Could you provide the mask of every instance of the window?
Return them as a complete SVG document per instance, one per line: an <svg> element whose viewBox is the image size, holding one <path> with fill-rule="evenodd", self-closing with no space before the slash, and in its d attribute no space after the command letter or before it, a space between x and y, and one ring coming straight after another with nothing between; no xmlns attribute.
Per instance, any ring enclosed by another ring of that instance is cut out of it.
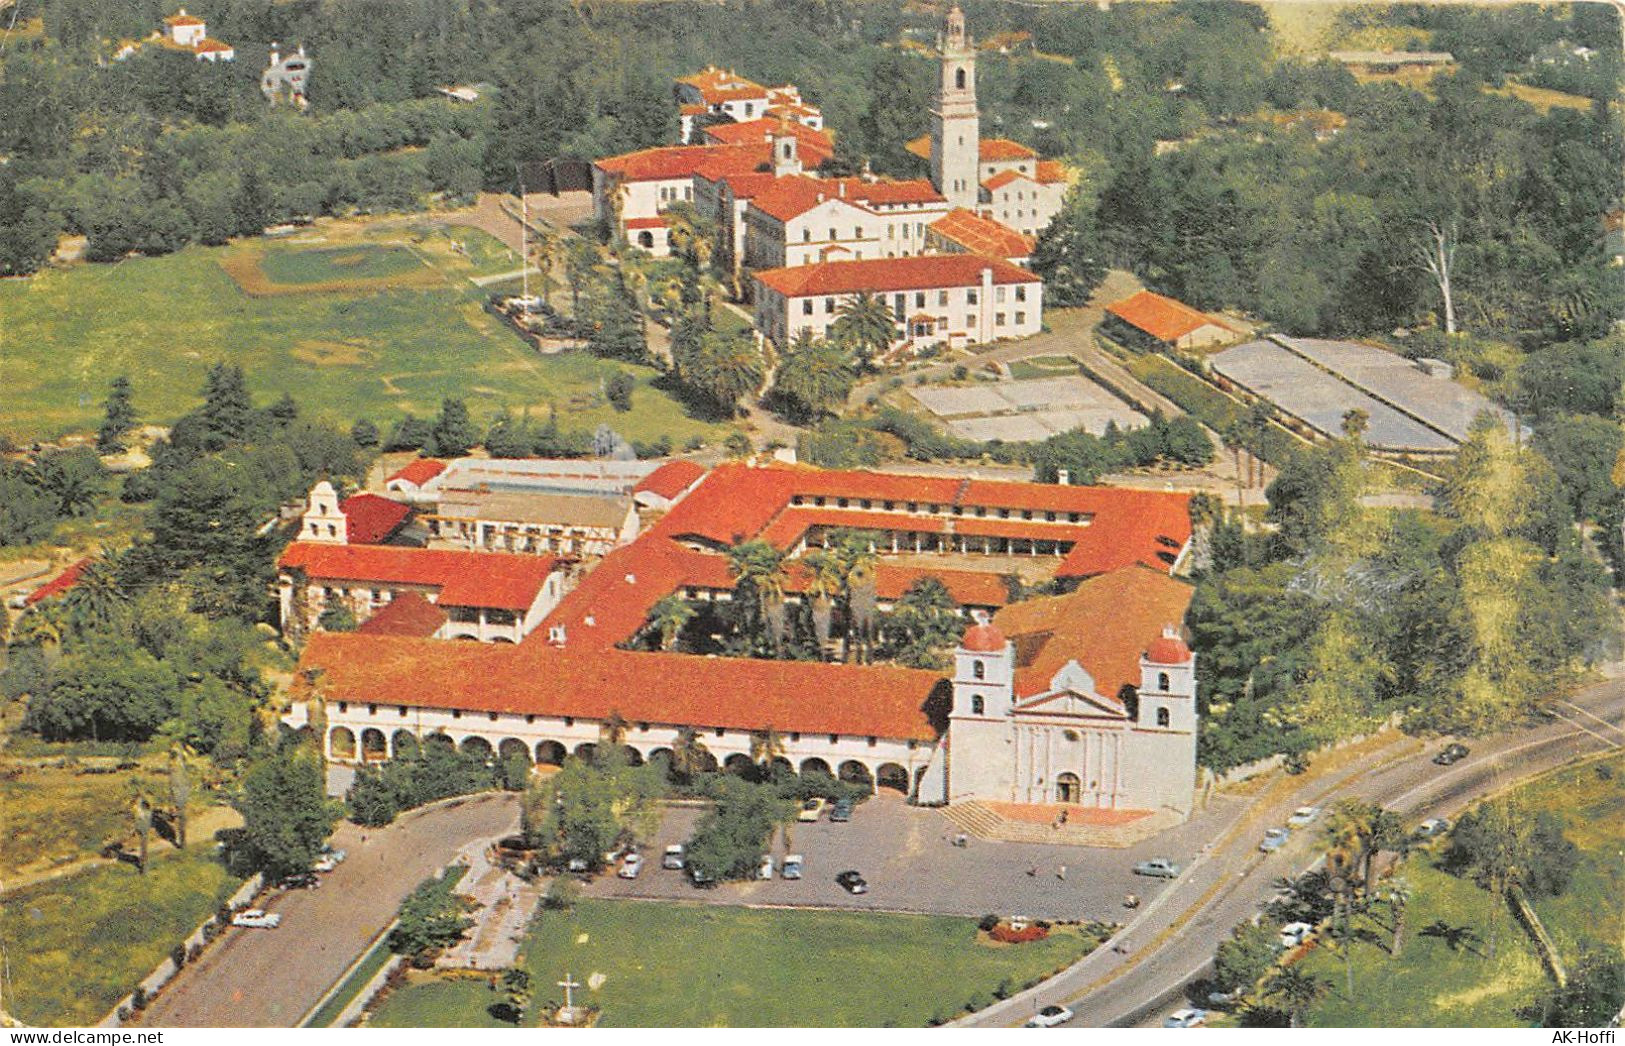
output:
<svg viewBox="0 0 1625 1046"><path fill-rule="evenodd" d="M805 243L810 242L811 235L810 228L803 228L803 242Z"/></svg>
<svg viewBox="0 0 1625 1046"><path fill-rule="evenodd" d="M915 308L924 308L926 304L926 296L925 292L921 291L915 293Z"/></svg>
<svg viewBox="0 0 1625 1046"><path fill-rule="evenodd" d="M802 311L804 315L812 315L814 311L812 299L804 299L802 303Z"/></svg>
<svg viewBox="0 0 1625 1046"><path fill-rule="evenodd" d="M834 745L839 742L839 734L830 734L828 736L829 744Z"/></svg>
<svg viewBox="0 0 1625 1046"><path fill-rule="evenodd" d="M398 706L398 712L400 716L404 717L408 714L408 710L406 706L402 705L403 706Z"/></svg>
<svg viewBox="0 0 1625 1046"><path fill-rule="evenodd" d="M1170 677L1166 672L1158 674L1157 680L1157 684L1159 691L1166 693L1170 690Z"/></svg>
<svg viewBox="0 0 1625 1046"><path fill-rule="evenodd" d="M976 715L983 715L985 708L985 702L983 697L979 695L972 696L971 707L971 714Z"/></svg>
<svg viewBox="0 0 1625 1046"><path fill-rule="evenodd" d="M1015 314L1015 323L1019 326L1024 325L1026 322L1024 311L1017 311Z"/></svg>
<svg viewBox="0 0 1625 1046"><path fill-rule="evenodd" d="M753 115L754 107L754 103L746 102L744 105L745 116L749 117Z"/></svg>
<svg viewBox="0 0 1625 1046"><path fill-rule="evenodd" d="M955 78L955 84L957 89L964 89L966 86L966 72L962 67L956 71Z"/></svg>
<svg viewBox="0 0 1625 1046"><path fill-rule="evenodd" d="M861 227L854 227L854 239L863 239L863 232Z"/></svg>
<svg viewBox="0 0 1625 1046"><path fill-rule="evenodd" d="M1026 285L1017 285L1015 288L1015 300L1018 302L1024 302L1027 300L1026 293Z"/></svg>
<svg viewBox="0 0 1625 1046"><path fill-rule="evenodd" d="M1168 708L1158 708L1156 718L1158 727L1168 727L1170 724L1170 714Z"/></svg>
<svg viewBox="0 0 1625 1046"><path fill-rule="evenodd" d="M972 675L975 680L984 680L986 676L985 661L978 659L973 662L972 669Z"/></svg>
<svg viewBox="0 0 1625 1046"><path fill-rule="evenodd" d="M939 307L944 307L948 305L948 290L939 290L937 303Z"/></svg>
<svg viewBox="0 0 1625 1046"><path fill-rule="evenodd" d="M995 288L995 303L1004 304L1006 297L1006 286L1000 285Z"/></svg>
<svg viewBox="0 0 1625 1046"><path fill-rule="evenodd" d="M347 702L339 702L339 709L340 713L346 713L348 709L348 705Z"/></svg>
<svg viewBox="0 0 1625 1046"><path fill-rule="evenodd" d="M800 741L800 732L791 732L790 736L790 740L792 743L796 743Z"/></svg>
<svg viewBox="0 0 1625 1046"><path fill-rule="evenodd" d="M377 708L376 704L368 704L368 715L376 716L377 712ZM1166 687L1162 688L1166 690Z"/></svg>
<svg viewBox="0 0 1625 1046"><path fill-rule="evenodd" d="M452 718L455 720L461 718L461 710L454 709L452 712Z"/></svg>
<svg viewBox="0 0 1625 1046"><path fill-rule="evenodd" d="M714 733L716 737L722 737L725 733L725 728L719 727L714 729Z"/></svg>
<svg viewBox="0 0 1625 1046"><path fill-rule="evenodd" d="M838 241L838 230L833 227L829 229L829 239L832 241Z"/></svg>
<svg viewBox="0 0 1625 1046"><path fill-rule="evenodd" d="M498 713L493 711L488 713L488 717L489 721L494 722L498 721Z"/></svg>
<svg viewBox="0 0 1625 1046"><path fill-rule="evenodd" d="M978 304L978 291L972 288L966 290L966 303L970 306L974 306Z"/></svg>
<svg viewBox="0 0 1625 1046"><path fill-rule="evenodd" d="M1006 321L1006 314L1003 312L999 312L995 314L995 325L1001 327L1005 325Z"/></svg>
<svg viewBox="0 0 1625 1046"><path fill-rule="evenodd" d="M525 717L525 721L528 725L534 723L535 718L534 714L527 714Z"/></svg>
<svg viewBox="0 0 1625 1046"><path fill-rule="evenodd" d="M567 727L572 727L574 724L574 717L570 717L566 716L564 720L564 725Z"/></svg>

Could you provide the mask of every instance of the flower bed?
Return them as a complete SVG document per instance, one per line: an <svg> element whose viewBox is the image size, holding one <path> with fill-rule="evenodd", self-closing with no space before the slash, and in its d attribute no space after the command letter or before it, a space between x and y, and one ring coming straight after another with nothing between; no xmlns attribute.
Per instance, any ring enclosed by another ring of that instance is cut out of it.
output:
<svg viewBox="0 0 1625 1046"><path fill-rule="evenodd" d="M1049 929L1047 925L1031 924L1019 930L1014 929L1007 923L999 923L989 933L990 938L997 942L1011 944L1024 943L1043 939L1049 935Z"/></svg>

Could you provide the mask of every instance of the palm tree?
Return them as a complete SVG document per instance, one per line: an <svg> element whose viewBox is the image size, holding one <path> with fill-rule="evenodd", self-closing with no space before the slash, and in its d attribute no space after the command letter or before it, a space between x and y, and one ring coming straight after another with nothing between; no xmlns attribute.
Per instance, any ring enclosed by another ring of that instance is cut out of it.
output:
<svg viewBox="0 0 1625 1046"><path fill-rule="evenodd" d="M182 849L186 847L188 808L191 791L190 773L186 763L184 746L176 742L169 749L170 768L169 773L169 786L171 802L175 818L177 846Z"/></svg>
<svg viewBox="0 0 1625 1046"><path fill-rule="evenodd" d="M872 639L877 611L875 587L876 572L879 560L875 548L876 534L866 531L843 531L836 540L833 552L840 566L846 605L846 628L843 638L843 661L849 659L854 637L859 641L860 651L866 651L868 641Z"/></svg>
<svg viewBox="0 0 1625 1046"><path fill-rule="evenodd" d="M148 841L153 819L153 808L145 793L145 786L137 781L135 787L135 794L131 808L133 823L139 839L139 871L144 876L147 869Z"/></svg>
<svg viewBox="0 0 1625 1046"><path fill-rule="evenodd" d="M841 351L834 343L814 337L810 330L804 329L796 335L775 375L773 389L776 396L790 407L792 413L808 420L833 411L846 400L851 391L853 376Z"/></svg>
<svg viewBox="0 0 1625 1046"><path fill-rule="evenodd" d="M76 633L108 631L118 615L130 602L128 592L120 585L117 575L118 560L113 554L105 553L84 566L76 582L63 596L63 604Z"/></svg>
<svg viewBox="0 0 1625 1046"><path fill-rule="evenodd" d="M709 753L693 727L683 727L679 731L672 748L671 771L681 779L687 780L704 771L709 763Z"/></svg>
<svg viewBox="0 0 1625 1046"><path fill-rule="evenodd" d="M841 563L837 557L827 550L816 550L803 557L802 563L811 574L810 587L812 618L815 634L821 654L826 651L831 640L835 602L841 594L844 581Z"/></svg>
<svg viewBox="0 0 1625 1046"><path fill-rule="evenodd" d="M735 599L739 601L745 616L744 624L753 642L770 649L776 654L783 639L786 622L784 611L784 597L788 574L784 554L765 541L753 540L733 545L727 553L730 573L736 580Z"/></svg>
<svg viewBox="0 0 1625 1046"><path fill-rule="evenodd" d="M605 746L622 746L628 731L628 723L617 710L612 710L609 716L600 726L600 734L601 740Z"/></svg>
<svg viewBox="0 0 1625 1046"><path fill-rule="evenodd" d="M1255 486L1262 482L1264 477L1264 462L1261 453L1272 422L1273 410L1268 402L1261 400L1252 405L1242 424L1247 439L1246 443L1250 459L1249 466L1249 486ZM1253 476L1255 466L1257 473L1256 481Z"/></svg>
<svg viewBox="0 0 1625 1046"><path fill-rule="evenodd" d="M731 417L739 414L739 401L759 392L765 377L765 362L752 334L744 331L730 332L711 330L703 335L684 376L685 380L714 404L718 413Z"/></svg>
<svg viewBox="0 0 1625 1046"><path fill-rule="evenodd" d="M1393 960L1400 958L1403 945L1406 912L1411 896L1411 888L1407 879L1397 875L1389 884L1387 897L1393 916L1393 933L1390 953Z"/></svg>
<svg viewBox="0 0 1625 1046"><path fill-rule="evenodd" d="M53 662L58 654L66 631L66 612L61 600L51 600L35 605L20 616L12 628L11 639L12 644L40 647L48 663Z"/></svg>
<svg viewBox="0 0 1625 1046"><path fill-rule="evenodd" d="M783 737L775 729L771 724L762 729L751 733L750 740L750 757L766 774L774 760L784 756L786 749Z"/></svg>
<svg viewBox="0 0 1625 1046"><path fill-rule="evenodd" d="M695 615L695 611L686 600L676 593L672 593L656 602L651 609L650 621L660 635L660 649L669 651L675 646L677 638Z"/></svg>
<svg viewBox="0 0 1625 1046"><path fill-rule="evenodd" d="M872 359L886 351L897 337L897 322L892 311L879 295L860 291L842 303L837 310L837 318L830 328L832 336L853 350L859 374L870 371Z"/></svg>
<svg viewBox="0 0 1625 1046"><path fill-rule="evenodd" d="M1265 995L1278 1001L1289 1014L1290 1027L1295 1028L1300 1026L1302 1015L1325 995L1331 986L1325 979L1307 973L1298 966L1289 966L1279 970L1270 977L1265 986Z"/></svg>
<svg viewBox="0 0 1625 1046"><path fill-rule="evenodd" d="M582 319L581 302L582 292L591 278L599 259L597 250L592 244L584 240L576 239L571 242L565 253L565 267L566 279L570 289L572 306L571 315L572 319L578 322Z"/></svg>

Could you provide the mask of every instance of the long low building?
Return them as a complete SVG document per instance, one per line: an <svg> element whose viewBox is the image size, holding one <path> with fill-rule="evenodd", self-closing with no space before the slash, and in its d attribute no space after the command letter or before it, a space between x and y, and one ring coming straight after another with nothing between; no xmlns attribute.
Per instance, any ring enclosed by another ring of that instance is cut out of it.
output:
<svg viewBox="0 0 1625 1046"><path fill-rule="evenodd" d="M877 295L890 307L896 329L894 343L922 349L938 345L956 347L1034 335L1042 330L1043 284L1037 275L1000 259L964 254L945 254L901 258L815 264L755 272L755 322L758 330L777 345L786 346L803 332L824 338L839 317L842 305L862 292Z"/></svg>

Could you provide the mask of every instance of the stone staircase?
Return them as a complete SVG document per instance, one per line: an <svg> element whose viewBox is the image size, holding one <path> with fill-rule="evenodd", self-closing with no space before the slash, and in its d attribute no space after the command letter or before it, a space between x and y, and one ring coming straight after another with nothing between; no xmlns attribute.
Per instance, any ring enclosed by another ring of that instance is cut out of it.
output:
<svg viewBox="0 0 1625 1046"><path fill-rule="evenodd" d="M941 809L942 814L959 829L980 839L996 841L1113 848L1125 848L1181 823L1184 818L1172 811L1156 811L1129 822L1111 825L1095 825L1073 822L1057 827L1047 823L1014 820L1004 817L976 799L954 803Z"/></svg>

